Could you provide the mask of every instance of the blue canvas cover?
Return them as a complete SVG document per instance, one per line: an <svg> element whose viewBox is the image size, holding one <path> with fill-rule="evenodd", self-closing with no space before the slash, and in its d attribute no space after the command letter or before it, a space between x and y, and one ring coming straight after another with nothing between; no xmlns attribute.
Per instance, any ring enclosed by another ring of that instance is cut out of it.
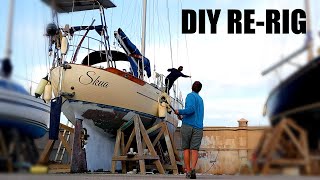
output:
<svg viewBox="0 0 320 180"><path fill-rule="evenodd" d="M122 30L120 27L118 30L118 34L119 34L122 40L126 47L129 51L128 53L133 56L127 58L130 63L133 71L134 76L138 77L138 64L142 64L142 59L143 57L144 63L144 69L146 72L148 77L151 77L151 70L150 63L149 59L143 56L142 55L139 50L130 40ZM141 58L137 58L140 57L142 57ZM121 42L120 44L122 45ZM124 46L123 48L125 49Z"/></svg>

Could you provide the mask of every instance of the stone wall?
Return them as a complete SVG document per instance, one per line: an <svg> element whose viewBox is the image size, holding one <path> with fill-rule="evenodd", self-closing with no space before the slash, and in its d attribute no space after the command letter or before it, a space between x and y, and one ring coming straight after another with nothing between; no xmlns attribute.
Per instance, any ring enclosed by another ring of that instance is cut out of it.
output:
<svg viewBox="0 0 320 180"><path fill-rule="evenodd" d="M239 127L205 127L200 149L199 153L199 157L198 164L196 169L198 173L219 174L226 174L233 175L239 173L239 169L241 164L245 164L251 159L252 153L256 146L262 134L266 127L253 127L247 126L247 121L242 118L239 122ZM177 148L180 152L182 158L181 140L180 133L180 129L179 127L174 136L175 141Z"/></svg>

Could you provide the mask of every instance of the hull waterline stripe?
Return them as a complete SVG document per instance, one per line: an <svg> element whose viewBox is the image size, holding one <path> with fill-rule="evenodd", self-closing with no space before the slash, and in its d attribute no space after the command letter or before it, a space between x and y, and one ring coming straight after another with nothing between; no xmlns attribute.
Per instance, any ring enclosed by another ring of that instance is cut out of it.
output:
<svg viewBox="0 0 320 180"><path fill-rule="evenodd" d="M278 118L286 116L290 114L298 113L302 111L305 111L310 110L316 108L320 108L320 103L316 103L312 104L306 105L296 108L295 108L291 110L286 111L277 115L271 117L270 120L271 122Z"/></svg>
<svg viewBox="0 0 320 180"><path fill-rule="evenodd" d="M159 117L149 114L137 111L124 108L108 105L103 104L99 104L85 101L69 99L69 103L75 102L77 103L92 104L96 105L101 108L118 109L119 111L128 112L132 111L147 118L158 119L159 119ZM175 125L170 121L166 120L162 120L169 123L173 125Z"/></svg>
<svg viewBox="0 0 320 180"><path fill-rule="evenodd" d="M18 102L6 99L0 98L0 102L3 102L16 105L30 107L30 108L34 108L40 110L44 112L50 113L50 111L46 109L45 109L32 105L20 102Z"/></svg>
<svg viewBox="0 0 320 180"><path fill-rule="evenodd" d="M136 93L139 94L154 101L157 102L158 102L158 101L150 97L143 94L139 92Z"/></svg>
<svg viewBox="0 0 320 180"><path fill-rule="evenodd" d="M49 108L51 107L47 104L40 102L30 99L22 97L19 97L19 98L30 101L40 104L44 106L47 106ZM36 99L38 99L30 95L18 94L20 95L29 96L34 98ZM6 90L6 89L5 88L5 90Z"/></svg>

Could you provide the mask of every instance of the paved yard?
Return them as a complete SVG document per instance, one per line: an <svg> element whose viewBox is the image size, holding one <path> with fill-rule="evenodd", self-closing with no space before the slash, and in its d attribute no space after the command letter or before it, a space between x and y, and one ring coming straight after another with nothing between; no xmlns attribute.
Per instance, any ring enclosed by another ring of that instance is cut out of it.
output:
<svg viewBox="0 0 320 180"><path fill-rule="evenodd" d="M184 175L125 175L121 174L117 175L111 174L53 174L41 175L19 174L0 174L0 180L14 179L21 180L55 180L59 179L64 180L88 180L117 179L130 179L134 180L151 179L178 179L185 180L185 179ZM311 179L318 180L320 179L320 177L303 177L281 176L229 176L223 175L219 176L213 175L197 175L198 179L214 179L229 180L227 179L234 180L232 179L239 180L252 180L250 179L266 180L275 179L284 180L303 179L307 180Z"/></svg>

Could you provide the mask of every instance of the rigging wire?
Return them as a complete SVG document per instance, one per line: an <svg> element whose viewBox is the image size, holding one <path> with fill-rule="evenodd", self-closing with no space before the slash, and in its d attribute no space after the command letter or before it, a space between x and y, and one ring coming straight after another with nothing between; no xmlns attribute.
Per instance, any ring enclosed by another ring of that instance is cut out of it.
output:
<svg viewBox="0 0 320 180"><path fill-rule="evenodd" d="M113 28L113 8L111 8L111 12L110 15L111 13L110 17L111 15L110 24L110 28L112 32ZM112 35L111 37L108 37L112 39L110 39L111 43L113 41L112 45L113 44L114 47L115 45L115 39Z"/></svg>
<svg viewBox="0 0 320 180"><path fill-rule="evenodd" d="M34 41L32 42L36 43L37 54L38 56L38 61L40 69L42 69L42 64L40 56L40 47L39 43L40 45L39 41ZM38 25L39 23L39 17L40 19L39 11L33 10L35 13L36 18L37 16L36 21ZM38 9L37 6L37 5L34 1L34 5L33 8ZM38 37L38 34L37 35Z"/></svg>
<svg viewBox="0 0 320 180"><path fill-rule="evenodd" d="M28 65L27 60L29 59L25 58L29 56L26 55L26 48L22 48L23 50L23 58L25 62L25 70L26 76L24 76L28 78L29 74L28 71L29 73L28 69ZM26 38L22 38L22 44L26 44ZM22 14L24 15L25 14L24 7L22 10ZM29 85L27 81L26 83L26 87L29 87ZM28 22L28 21L24 19L23 22ZM23 16L23 18L27 17L28 16ZM25 27L24 25L23 27Z"/></svg>
<svg viewBox="0 0 320 180"><path fill-rule="evenodd" d="M83 36L81 36L81 31L78 31L78 33L75 41L75 36L74 38L73 36L73 45L77 46L79 41L79 38ZM84 21L86 17L86 12L88 11L85 11L84 14L84 16L82 20L81 26L83 26ZM74 48L75 48L74 46L72 56L70 57L73 57L75 53ZM77 43L75 45L74 41L75 42Z"/></svg>
<svg viewBox="0 0 320 180"><path fill-rule="evenodd" d="M74 2L75 4L74 0L73 1L72 8L71 17L72 18L72 17L74 13L73 14L74 10ZM72 46L72 56L70 57L73 57L75 50L75 46ZM72 44L75 45L75 37L72 37ZM72 19L71 20L70 26L71 25L72 27ZM79 36L79 31L78 34Z"/></svg>
<svg viewBox="0 0 320 180"><path fill-rule="evenodd" d="M158 32L159 38L159 49L161 46L161 39L164 45L166 41L166 38L165 40L166 36L164 34L165 29L163 23L162 23L163 21L161 16L159 16L159 12L157 12L158 20L158 30L159 34ZM159 8L158 2L157 5ZM162 37L164 38L161 38Z"/></svg>
<svg viewBox="0 0 320 180"><path fill-rule="evenodd" d="M157 34L155 32L155 27L154 29L155 25L155 2L154 4L155 0L153 0L153 8L152 15L153 19L152 24L152 31L153 35ZM156 65L155 50L155 36L153 36L153 54L154 68L154 72L156 72ZM154 75L155 77L155 74Z"/></svg>
<svg viewBox="0 0 320 180"><path fill-rule="evenodd" d="M130 24L126 26L124 30L126 31L129 30L129 32L135 32L133 28L135 27L133 25L137 23L134 23L135 21L136 16L130 16L132 17L131 20ZM135 3L135 5L134 9L138 9L137 6L138 3ZM135 14L134 12L133 14Z"/></svg>
<svg viewBox="0 0 320 180"><path fill-rule="evenodd" d="M188 44L187 40L186 35L184 35L185 39L186 52L188 64L191 78L190 77L190 82L192 86L192 71L191 68L192 70L190 63L189 55L188 50Z"/></svg>
<svg viewBox="0 0 320 180"><path fill-rule="evenodd" d="M72 7L71 18L70 16L71 20L70 18L70 24L72 25L73 16L74 12L73 14L74 10L74 8L75 0L73 0L72 3Z"/></svg>
<svg viewBox="0 0 320 180"><path fill-rule="evenodd" d="M192 69L190 63L189 55L188 50L188 44L186 34L184 34L185 43L186 51L187 60L189 68L190 74L191 77L192 75ZM193 80L192 82L192 76L190 79L190 83L191 87L192 85ZM182 9L182 1L180 0L180 9Z"/></svg>
<svg viewBox="0 0 320 180"><path fill-rule="evenodd" d="M172 69L173 67L173 58L172 55L173 57L172 52L172 48L171 37L171 33L170 20L169 9L168 0L166 0L167 14L167 18L169 30L169 35L170 49L171 61Z"/></svg>
<svg viewBox="0 0 320 180"><path fill-rule="evenodd" d="M177 64L179 64L179 26L180 28L179 24L180 26L179 22L180 24L180 19L179 15L180 13L178 12L181 12L179 8L180 6L179 5L180 1L177 1L177 6L178 10L177 17L177 38L176 36L177 40L177 58L176 56L177 60Z"/></svg>
<svg viewBox="0 0 320 180"><path fill-rule="evenodd" d="M158 44L159 42L158 46L159 50L160 48L160 38L161 40L160 35L160 23L159 10L158 11L159 7L158 0L157 3L156 7L158 7L156 10L157 19L158 21L157 20L158 28L157 27L158 32L157 35L158 33Z"/></svg>
<svg viewBox="0 0 320 180"><path fill-rule="evenodd" d="M120 19L120 24L124 24L122 23L123 21L123 11L125 6L124 5L124 1L126 0L123 0L122 3L122 7Z"/></svg>
<svg viewBox="0 0 320 180"><path fill-rule="evenodd" d="M50 65L50 61L48 57L47 49L48 45L48 42L47 42L45 37L43 37L44 41L44 53L46 64L47 75L48 74L49 74ZM47 24L47 14L46 16L44 5L42 5L42 8L41 6L43 16L41 17L43 17L43 21L42 23L43 25ZM45 25L43 31L44 33L46 30Z"/></svg>
<svg viewBox="0 0 320 180"><path fill-rule="evenodd" d="M28 78L29 77L24 77L20 75L16 74L13 74L13 77L19 80L28 81L31 83L38 84L40 83L34 81L33 80Z"/></svg>
<svg viewBox="0 0 320 180"><path fill-rule="evenodd" d="M167 18L169 30L169 37L170 49L171 63L173 69L173 55L172 50L171 35L171 31L170 20L169 15L170 17L169 12L168 0L166 1L167 9Z"/></svg>

